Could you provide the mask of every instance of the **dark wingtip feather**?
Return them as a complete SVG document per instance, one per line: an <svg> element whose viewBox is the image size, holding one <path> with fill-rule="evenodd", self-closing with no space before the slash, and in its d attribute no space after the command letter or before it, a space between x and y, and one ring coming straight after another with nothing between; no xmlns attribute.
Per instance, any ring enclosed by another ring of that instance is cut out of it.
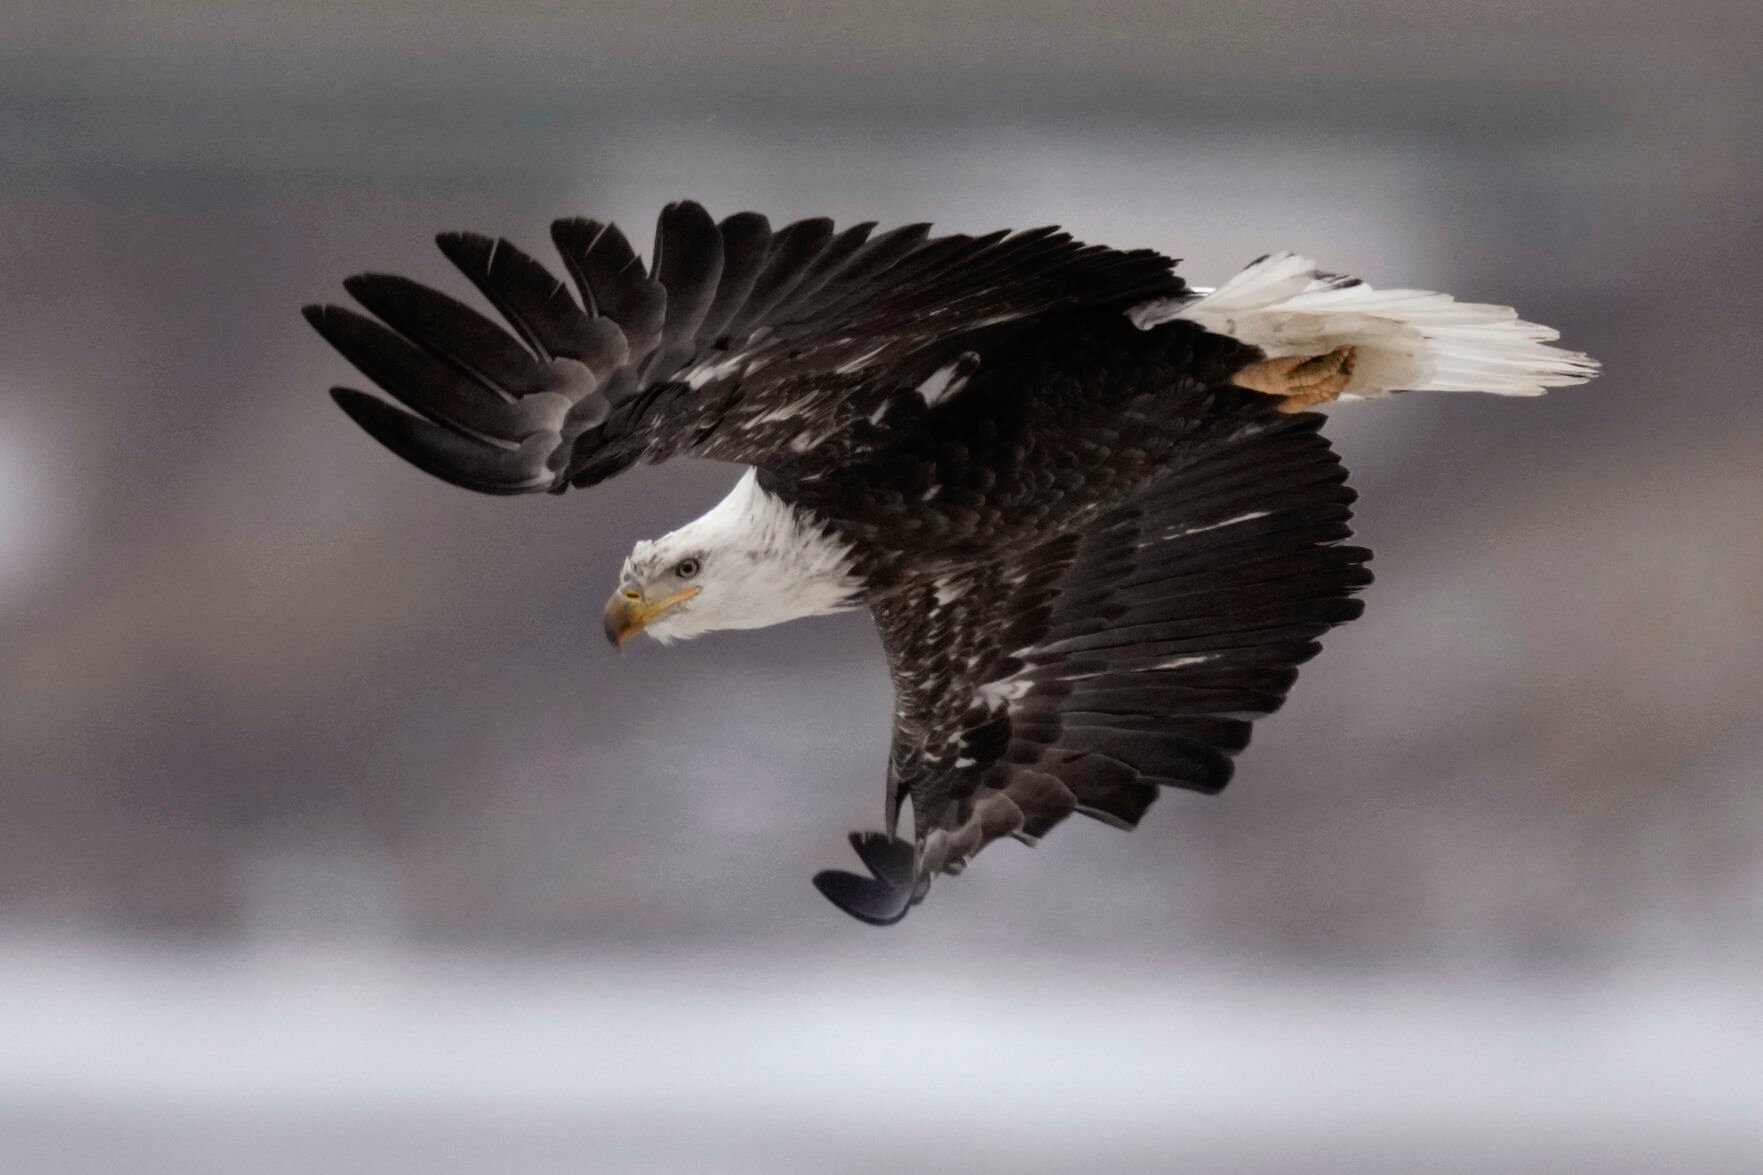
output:
<svg viewBox="0 0 1763 1175"><path fill-rule="evenodd" d="M494 239L476 232L460 230L438 232L434 239L441 251L451 259L458 255L470 256L476 253L487 252L495 243Z"/></svg>
<svg viewBox="0 0 1763 1175"><path fill-rule="evenodd" d="M885 926L896 924L904 918L910 908L910 890L896 888L883 881L842 871L828 870L816 874L812 880L818 891L832 903L847 914L870 925Z"/></svg>
<svg viewBox="0 0 1763 1175"><path fill-rule="evenodd" d="M658 281L653 280L617 225L581 218L555 220L551 227L551 237L581 295L585 307L619 325L628 343L628 358L633 362L647 355L658 342L667 308L667 293Z"/></svg>
<svg viewBox="0 0 1763 1175"><path fill-rule="evenodd" d="M443 254L471 280L527 345L542 358L566 357L579 361L603 376L610 371L625 342L608 326L597 327L566 287L551 271L506 238L493 239L472 233L452 232L439 234L435 239Z"/></svg>
<svg viewBox="0 0 1763 1175"><path fill-rule="evenodd" d="M724 266L724 251L721 233L708 212L696 202L688 201L668 205L659 216L655 236L653 275L666 291L666 312L659 354L652 359L646 374L651 380L664 378L689 358L694 348L692 342L714 299Z"/></svg>
<svg viewBox="0 0 1763 1175"><path fill-rule="evenodd" d="M767 218L755 212L740 212L725 218L717 227L722 243L723 267L712 302L697 327L696 340L700 345L713 345L751 294L770 251L773 235Z"/></svg>
<svg viewBox="0 0 1763 1175"><path fill-rule="evenodd" d="M486 317L449 296L398 275L361 272L345 280L344 287L365 308L421 348L466 373L505 399L515 399L545 388L545 371L528 349Z"/></svg>
<svg viewBox="0 0 1763 1175"><path fill-rule="evenodd" d="M812 218L787 224L772 235L765 263L742 307L731 317L726 329L736 337L744 335L763 322L796 291L799 284L818 259L823 255L833 237L833 225L829 218Z"/></svg>
<svg viewBox="0 0 1763 1175"><path fill-rule="evenodd" d="M881 880L891 885L910 891L914 880L915 849L911 842L885 833L884 832L852 832L849 836L851 845L865 865Z"/></svg>
<svg viewBox="0 0 1763 1175"><path fill-rule="evenodd" d="M881 832L852 832L849 838L851 845L873 876L867 877L840 870L822 871L814 876L813 883L823 896L851 916L873 925L891 925L902 920L914 902L916 847L910 842Z"/></svg>
<svg viewBox="0 0 1763 1175"><path fill-rule="evenodd" d="M486 494L505 495L532 492L549 487L556 478L544 467L543 453L530 442L517 449L505 449L476 442L356 389L335 386L330 393L334 402L370 436L419 469L456 486Z"/></svg>
<svg viewBox="0 0 1763 1175"><path fill-rule="evenodd" d="M435 243L444 256L477 284L488 270L498 246L496 239L471 231L446 231L435 234Z"/></svg>
<svg viewBox="0 0 1763 1175"><path fill-rule="evenodd" d="M301 309L302 317L316 330L323 334L325 333L325 319L328 313L334 310L346 309L331 304L317 303L306 304Z"/></svg>

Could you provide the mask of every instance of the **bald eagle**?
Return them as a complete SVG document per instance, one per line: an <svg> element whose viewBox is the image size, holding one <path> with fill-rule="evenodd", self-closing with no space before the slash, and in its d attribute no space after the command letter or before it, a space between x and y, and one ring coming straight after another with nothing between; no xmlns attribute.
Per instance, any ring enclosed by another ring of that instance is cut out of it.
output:
<svg viewBox="0 0 1763 1175"><path fill-rule="evenodd" d="M503 496L592 486L633 466L686 455L748 466L726 498L700 518L631 550L603 615L614 645L643 632L663 642L860 607L875 618L896 695L881 830L850 835L867 874L825 871L813 880L833 903L866 923L889 924L1002 836L1032 844L1073 812L1132 829L1166 785L1211 794L1225 787L1254 720L1277 709L1326 630L1360 615L1369 551L1346 543L1353 491L1311 408L1403 390L1473 390L1524 396L1591 377L1591 359L1545 345L1557 334L1500 308L1417 290L1378 290L1291 254L1264 256L1216 290L1189 289L1164 255L1081 244L1056 228L934 237L923 223L884 232L809 218L777 229L751 211L716 221L695 202L662 210L648 267L614 224L563 219L550 230L574 291L509 241L447 232L437 242L508 326L410 279L366 272L343 284L368 315L332 304L305 308L313 327L397 404L341 386L333 399L369 435L421 470L465 489ZM910 801L911 836L897 834L902 801Z"/></svg>

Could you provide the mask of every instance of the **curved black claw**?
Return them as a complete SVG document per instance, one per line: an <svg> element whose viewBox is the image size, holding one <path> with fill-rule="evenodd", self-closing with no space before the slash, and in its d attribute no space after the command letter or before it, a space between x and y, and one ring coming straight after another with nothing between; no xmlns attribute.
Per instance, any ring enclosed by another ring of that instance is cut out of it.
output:
<svg viewBox="0 0 1763 1175"><path fill-rule="evenodd" d="M850 836L851 844L873 876L867 877L846 871L830 870L816 874L812 882L826 898L849 915L872 925L891 925L903 919L915 900L915 849L911 842L874 832L853 832Z"/></svg>

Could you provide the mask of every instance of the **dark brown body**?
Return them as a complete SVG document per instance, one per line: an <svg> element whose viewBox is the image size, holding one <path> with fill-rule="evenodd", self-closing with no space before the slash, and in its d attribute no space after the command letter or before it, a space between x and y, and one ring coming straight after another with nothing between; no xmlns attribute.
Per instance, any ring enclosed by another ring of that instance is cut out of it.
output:
<svg viewBox="0 0 1763 1175"><path fill-rule="evenodd" d="M1004 553L1079 529L1179 465L1214 423L1267 400L1226 386L1231 374L1260 355L1255 349L1180 320L1145 332L1132 325L1121 307L1052 313L979 345L977 367L964 387L936 406L896 405L888 441L831 472L804 478L769 478L766 487L819 516L858 549L858 570L879 593L986 563Z"/></svg>

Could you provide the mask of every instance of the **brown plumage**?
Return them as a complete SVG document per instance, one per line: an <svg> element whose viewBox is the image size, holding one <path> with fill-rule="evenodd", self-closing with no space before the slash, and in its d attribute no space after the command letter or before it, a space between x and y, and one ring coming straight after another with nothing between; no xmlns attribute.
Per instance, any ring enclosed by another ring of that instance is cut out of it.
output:
<svg viewBox="0 0 1763 1175"><path fill-rule="evenodd" d="M402 407L344 387L332 395L373 436L424 471L478 492L512 494L589 486L635 464L693 455L756 467L754 495L836 556L852 587L837 606L868 606L878 624L897 696L884 830L851 838L869 874L822 873L815 883L843 909L869 922L890 923L987 844L1006 835L1033 842L1073 812L1132 828L1165 786L1215 793L1228 782L1253 720L1278 708L1326 629L1357 616L1369 552L1345 544L1353 492L1313 413L1289 411L1351 390L1353 344L1272 357L1252 340L1279 338L1289 319L1252 320L1256 284L1310 280L1292 258L1277 258L1201 308L1163 256L1082 245L1054 229L934 238L922 224L882 233L809 219L776 230L752 212L715 222L695 203L664 209L648 267L616 227L581 218L557 222L552 235L574 290L508 242L456 232L439 245L506 322L508 330L451 297L400 278L362 274L345 285L372 317L338 306L308 307L313 326ZM608 634L621 641L664 610L704 605L714 589L680 588L653 606L633 579L607 609ZM1361 315L1370 340L1422 337L1422 327ZM1321 275L1309 287L1332 297L1366 298L1349 281ZM902 839L893 826L909 798L914 828ZM697 556L678 563L678 576L697 575ZM662 572L627 563L627 578Z"/></svg>

